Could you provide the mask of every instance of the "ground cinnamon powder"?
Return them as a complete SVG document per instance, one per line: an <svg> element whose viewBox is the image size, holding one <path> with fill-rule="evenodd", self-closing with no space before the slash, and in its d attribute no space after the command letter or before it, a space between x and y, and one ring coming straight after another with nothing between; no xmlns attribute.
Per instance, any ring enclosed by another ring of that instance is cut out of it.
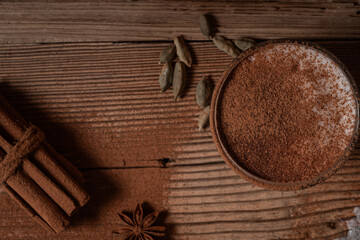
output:
<svg viewBox="0 0 360 240"><path fill-rule="evenodd" d="M286 43L263 46L251 54L235 68L224 85L219 101L219 124L221 137L228 151L241 166L257 176L269 180L279 182L296 182L309 179L328 169L335 163L344 152L351 138L355 122L355 103L350 85L347 82L343 73L339 71L333 61L324 61L324 55L309 47L303 45Z"/></svg>

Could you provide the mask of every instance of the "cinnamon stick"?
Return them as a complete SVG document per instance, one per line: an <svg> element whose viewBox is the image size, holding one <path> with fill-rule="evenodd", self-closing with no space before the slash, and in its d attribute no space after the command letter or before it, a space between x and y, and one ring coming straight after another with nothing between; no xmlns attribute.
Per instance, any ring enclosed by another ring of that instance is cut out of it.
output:
<svg viewBox="0 0 360 240"><path fill-rule="evenodd" d="M65 158L54 149L48 142L44 142L43 144L44 146L48 151L51 155L54 155L54 157L61 166L78 182L82 184L86 183L85 182L83 175L78 169Z"/></svg>
<svg viewBox="0 0 360 240"><path fill-rule="evenodd" d="M3 185L5 190L15 201L17 203L38 223L44 228L49 231L55 232L37 213L11 188L11 187L6 184L4 185Z"/></svg>
<svg viewBox="0 0 360 240"><path fill-rule="evenodd" d="M77 202L78 206L82 207L87 203L89 199L89 195L87 193L82 187L58 162L55 155L50 151L44 147L40 147L38 150L33 153L34 163L44 170L56 182Z"/></svg>
<svg viewBox="0 0 360 240"><path fill-rule="evenodd" d="M23 160L22 167L23 171L44 191L70 216L77 208L75 202L58 186L47 176L42 172L31 162L26 158ZM0 144L6 152L10 151L12 146L0 135Z"/></svg>
<svg viewBox="0 0 360 240"><path fill-rule="evenodd" d="M49 149L49 144L44 144L40 147L33 153L33 158L37 165L43 169L66 191L76 200L79 206L83 206L89 200L89 196L86 192L78 183L68 172L70 171L74 171L74 169L64 169L64 165L62 166L58 163L59 161L64 162L63 158L59 160L57 155L52 153L55 151L51 148ZM15 110L7 101L7 100L0 95L0 126L15 140L20 139L29 125Z"/></svg>
<svg viewBox="0 0 360 240"><path fill-rule="evenodd" d="M30 207L56 232L62 231L65 227L69 225L69 220L65 213L34 183L25 173L18 172L8 178L7 183L21 198L25 200Z"/></svg>
<svg viewBox="0 0 360 240"><path fill-rule="evenodd" d="M56 232L62 231L69 223L68 215L69 217L80 207L86 204L90 197L80 185L79 181L82 177L81 173L69 162L59 154L44 140L33 152L30 156L24 157L20 163L21 167L6 179L7 190L14 199L33 217L44 226L48 226ZM21 117L4 98L0 94L0 132L5 136L0 136L0 145L7 153L13 149L13 144L19 141L31 125ZM1 151L0 158L6 154Z"/></svg>

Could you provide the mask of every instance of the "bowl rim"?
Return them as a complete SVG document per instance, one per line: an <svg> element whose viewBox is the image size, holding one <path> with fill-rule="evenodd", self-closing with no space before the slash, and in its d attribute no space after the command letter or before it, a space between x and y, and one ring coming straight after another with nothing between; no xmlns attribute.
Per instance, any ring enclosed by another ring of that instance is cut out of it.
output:
<svg viewBox="0 0 360 240"><path fill-rule="evenodd" d="M315 43L307 41L302 41L290 39L278 39L274 40L269 40L253 46L233 60L231 64L225 69L215 87L213 93L211 102L210 125L212 136L216 146L220 154L226 163L239 175L247 181L261 187L273 190L288 191L292 191L307 188L319 183L325 180L331 176L343 165L350 155L357 141L359 133L358 131L359 127L359 93L357 85L353 77L350 72L342 62L332 53ZM343 154L335 164L325 171L314 177L305 181L297 182L289 182L287 183L270 181L257 176L251 173L245 169L232 158L221 139L218 126L219 126L218 122L217 109L219 105L219 100L224 84L237 65L256 50L265 46L273 44L278 44L280 43L286 43L304 45L315 49L331 59L338 65L345 75L350 85L355 100L356 108L355 124L351 139Z"/></svg>

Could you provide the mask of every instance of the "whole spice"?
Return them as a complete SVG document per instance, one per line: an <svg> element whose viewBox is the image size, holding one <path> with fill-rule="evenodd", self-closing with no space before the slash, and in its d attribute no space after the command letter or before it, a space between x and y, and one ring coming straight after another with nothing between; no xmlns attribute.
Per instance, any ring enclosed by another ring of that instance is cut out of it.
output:
<svg viewBox="0 0 360 240"><path fill-rule="evenodd" d="M160 87L162 92L166 91L172 84L173 78L173 73L174 69L173 68L172 63L165 63L163 67L160 75L159 80Z"/></svg>
<svg viewBox="0 0 360 240"><path fill-rule="evenodd" d="M298 44L287 44L271 44L257 49L235 67L225 84L220 96L218 110L218 126L224 145L238 164L253 174L261 178L277 182L298 182L308 180L326 171L337 162L350 142L355 124L355 115L356 103L350 86L342 72L336 65L325 61L327 57L309 47Z"/></svg>
<svg viewBox="0 0 360 240"><path fill-rule="evenodd" d="M201 111L199 115L198 120L199 131L203 130L204 129L208 126L209 120L210 110L211 110L210 106L205 107L202 111Z"/></svg>
<svg viewBox="0 0 360 240"><path fill-rule="evenodd" d="M168 63L172 61L175 58L176 54L176 48L174 44L169 44L171 45L166 46L163 50L160 55L160 59L159 63Z"/></svg>
<svg viewBox="0 0 360 240"><path fill-rule="evenodd" d="M240 52L234 45L231 40L229 40L223 37L224 36L217 35L212 39L215 45L222 51L226 53L234 58L236 58L240 53Z"/></svg>
<svg viewBox="0 0 360 240"><path fill-rule="evenodd" d="M240 50L245 51L256 44L255 40L254 40L250 38L239 38L234 41L235 44Z"/></svg>
<svg viewBox="0 0 360 240"><path fill-rule="evenodd" d="M150 214L145 217L143 215L143 211L142 206L138 203L135 210L133 214L133 218L132 219L126 215L122 213L118 213L119 217L124 223L118 230L113 232L114 233L123 235L125 238L125 240L154 240L153 236L160 237L165 236L165 232L166 228L163 226L152 226L155 222L158 216L159 212L154 212Z"/></svg>
<svg viewBox="0 0 360 240"><path fill-rule="evenodd" d="M211 93L212 87L208 77L204 76L199 82L196 89L196 100L199 107L203 108L210 104L211 97Z"/></svg>
<svg viewBox="0 0 360 240"><path fill-rule="evenodd" d="M53 149L45 140L40 130L23 119L1 95L0 97L0 125L5 134L0 136L0 144L1 148L0 153L0 169L1 181L5 183L5 189L14 199L23 208L38 222L45 228L58 232L62 231L69 223L69 217L80 207L86 204L89 199L89 196L82 187L79 180L81 173L71 164Z"/></svg>
<svg viewBox="0 0 360 240"><path fill-rule="evenodd" d="M187 65L185 66L191 67L192 63L192 58L189 50L187 46L184 41L184 39L180 36L174 38L174 42L176 46L176 51L178 56L180 60L181 61Z"/></svg>
<svg viewBox="0 0 360 240"><path fill-rule="evenodd" d="M173 87L174 99L177 100L177 98L181 97L182 94L186 84L186 68L183 62L179 61L175 63L175 66L173 80Z"/></svg>
<svg viewBox="0 0 360 240"><path fill-rule="evenodd" d="M207 15L202 15L199 17L200 29L203 35L209 39L213 38L212 37L212 30Z"/></svg>

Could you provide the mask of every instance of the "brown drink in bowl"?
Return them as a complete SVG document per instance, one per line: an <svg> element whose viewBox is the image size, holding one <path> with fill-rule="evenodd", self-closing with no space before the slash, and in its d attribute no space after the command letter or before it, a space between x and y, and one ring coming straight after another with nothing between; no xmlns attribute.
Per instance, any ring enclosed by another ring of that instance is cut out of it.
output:
<svg viewBox="0 0 360 240"><path fill-rule="evenodd" d="M234 61L224 73L216 87L212 101L211 124L214 140L221 154L227 163L239 174L247 180L264 187L276 190L294 190L314 185L332 175L343 163L349 154L357 136L358 122L358 103L356 86L349 72L338 59L318 46L310 43L303 44L293 41L277 40L262 44L244 53Z"/></svg>

